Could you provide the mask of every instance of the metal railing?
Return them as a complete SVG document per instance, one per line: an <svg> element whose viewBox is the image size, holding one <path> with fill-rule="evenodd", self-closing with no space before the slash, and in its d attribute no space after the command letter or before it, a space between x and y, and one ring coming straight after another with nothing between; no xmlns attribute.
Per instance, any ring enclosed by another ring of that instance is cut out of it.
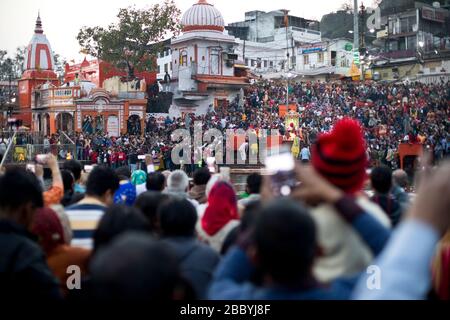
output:
<svg viewBox="0 0 450 320"><path fill-rule="evenodd" d="M56 156L59 161L62 161L70 158L72 159L76 159L76 146L73 144L55 144L51 145L35 144L26 144L16 145L13 140L7 151L4 155L2 160L2 164L9 164L13 163L17 164L30 162L34 160L38 154L46 154L51 153Z"/></svg>

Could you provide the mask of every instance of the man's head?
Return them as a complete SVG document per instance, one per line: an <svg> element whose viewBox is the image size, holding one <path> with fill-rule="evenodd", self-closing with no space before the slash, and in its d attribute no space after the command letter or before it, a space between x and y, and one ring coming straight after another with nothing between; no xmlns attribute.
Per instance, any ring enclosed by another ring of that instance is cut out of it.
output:
<svg viewBox="0 0 450 320"><path fill-rule="evenodd" d="M150 226L147 220L139 210L135 208L122 205L115 205L108 208L102 217L97 228L94 233L93 240L94 238L94 251L96 251L102 247L106 247L114 238L123 233L131 231L138 231L147 232L150 230Z"/></svg>
<svg viewBox="0 0 450 320"><path fill-rule="evenodd" d="M194 185L206 185L210 179L211 177L210 170L209 172L208 168L201 168L197 170L194 173L193 179Z"/></svg>
<svg viewBox="0 0 450 320"><path fill-rule="evenodd" d="M390 192L392 185L392 173L391 169L385 166L381 166L374 168L371 172L371 176L370 176L372 188L377 192L381 194L387 194Z"/></svg>
<svg viewBox="0 0 450 320"><path fill-rule="evenodd" d="M147 191L149 192L145 192L138 196L134 205L138 209L142 212L147 219L150 224L151 231L157 231L159 227L159 220L157 214L159 207L171 198L169 195L159 192L151 192Z"/></svg>
<svg viewBox="0 0 450 320"><path fill-rule="evenodd" d="M317 247L316 234L316 228L312 218L304 207L297 203L290 200L277 200L264 207L260 212L256 221L254 237L256 250L256 259L264 273L275 283L284 286L291 286L295 287L311 276L311 271Z"/></svg>
<svg viewBox="0 0 450 320"><path fill-rule="evenodd" d="M260 192L262 181L262 177L260 174L256 173L251 173L247 178L247 190L246 190L248 194L259 194Z"/></svg>
<svg viewBox="0 0 450 320"><path fill-rule="evenodd" d="M163 236L172 237L170 236L179 237L192 237L195 232L195 226L197 222L197 215L196 210L192 204L187 200L174 198L161 205L158 211L160 226Z"/></svg>
<svg viewBox="0 0 450 320"><path fill-rule="evenodd" d="M148 174L146 183L146 187L147 191L163 192L161 191L163 191L165 187L166 179L164 175L162 173L158 172L153 172Z"/></svg>
<svg viewBox="0 0 450 320"><path fill-rule="evenodd" d="M96 166L93 170L89 175L86 185L86 195L92 197L96 198L105 204L109 205L113 203L113 197L115 192L119 187L119 179L112 169L106 167L100 166Z"/></svg>
<svg viewBox="0 0 450 320"><path fill-rule="evenodd" d="M122 179L126 180L130 180L132 175L131 171L128 166L124 166L117 168L115 171L116 175L120 177Z"/></svg>
<svg viewBox="0 0 450 320"><path fill-rule="evenodd" d="M63 164L63 169L71 171L74 176L76 182L80 181L82 169L82 164L78 161L73 159L71 160L66 160Z"/></svg>
<svg viewBox="0 0 450 320"><path fill-rule="evenodd" d="M91 275L90 292L93 299L105 301L142 301L167 300L174 298L175 290L179 283L179 267L175 253L166 245L153 239L148 235L140 233L128 233L118 237L108 246L93 257L91 264Z"/></svg>
<svg viewBox="0 0 450 320"><path fill-rule="evenodd" d="M393 183L398 186L404 189L406 189L408 186L408 177L407 173L404 170L398 169L394 171L392 175L393 177Z"/></svg>
<svg viewBox="0 0 450 320"><path fill-rule="evenodd" d="M187 192L189 185L189 179L187 175L184 171L180 170L176 170L169 175L167 183L168 191L171 192L178 193L182 193Z"/></svg>
<svg viewBox="0 0 450 320"><path fill-rule="evenodd" d="M73 173L71 171L64 169L61 171L62 181L63 179L64 192L74 191L73 190L75 181Z"/></svg>
<svg viewBox="0 0 450 320"><path fill-rule="evenodd" d="M29 229L31 228L33 217L36 209L43 207L44 206L41 186L35 175L30 172L17 168L15 168L7 171L4 175L0 177L0 219L9 219Z"/></svg>

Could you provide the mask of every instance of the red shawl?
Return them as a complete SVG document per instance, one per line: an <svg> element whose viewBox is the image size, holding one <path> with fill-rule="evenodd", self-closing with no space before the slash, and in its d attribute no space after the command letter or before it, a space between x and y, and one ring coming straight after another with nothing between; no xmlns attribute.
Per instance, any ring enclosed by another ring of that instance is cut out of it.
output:
<svg viewBox="0 0 450 320"><path fill-rule="evenodd" d="M237 220L239 219L237 207L237 200L235 192L232 186L225 182L221 181L216 183L209 193L208 200L208 205L202 218L201 225L204 231L211 236L215 234L232 220Z"/></svg>

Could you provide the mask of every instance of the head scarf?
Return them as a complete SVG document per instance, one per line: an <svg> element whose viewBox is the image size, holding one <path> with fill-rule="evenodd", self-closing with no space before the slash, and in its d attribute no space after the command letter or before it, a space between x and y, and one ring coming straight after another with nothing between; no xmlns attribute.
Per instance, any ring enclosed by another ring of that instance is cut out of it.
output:
<svg viewBox="0 0 450 320"><path fill-rule="evenodd" d="M142 170L137 170L133 172L131 179L132 184L136 186L136 185L140 185L146 183L147 178L147 174Z"/></svg>
<svg viewBox="0 0 450 320"><path fill-rule="evenodd" d="M207 234L211 236L215 234L232 220L237 220L239 219L237 207L237 200L235 192L232 186L228 183L223 181L219 181L212 188L208 196L208 205L202 218L201 223L202 228Z"/></svg>

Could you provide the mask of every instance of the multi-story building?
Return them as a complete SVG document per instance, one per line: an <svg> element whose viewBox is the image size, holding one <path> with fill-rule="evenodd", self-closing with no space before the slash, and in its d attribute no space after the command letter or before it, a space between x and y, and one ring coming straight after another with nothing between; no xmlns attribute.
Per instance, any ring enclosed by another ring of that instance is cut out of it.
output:
<svg viewBox="0 0 450 320"><path fill-rule="evenodd" d="M388 13L381 19L385 28L377 32L377 40L373 43L380 47L381 51L374 59L373 69L375 77L382 80L420 80L426 72L427 81L433 81L429 76L432 72L436 81L441 81L442 77L448 79L449 71L444 61L449 60L450 54L450 29L449 10L440 7L437 2L434 7L420 2L415 2L414 6L401 12Z"/></svg>
<svg viewBox="0 0 450 320"><path fill-rule="evenodd" d="M234 51L237 45L234 37L224 32L224 20L220 12L205 0L200 0L185 12L182 18L182 34L171 40L172 62L172 82L169 91L173 93L173 101L170 111L170 115L177 116L190 113L204 114L212 108L225 107L238 96L241 88L250 84L245 70L236 65L238 58Z"/></svg>
<svg viewBox="0 0 450 320"><path fill-rule="evenodd" d="M296 74L302 77L313 80L326 80L344 77L349 77L353 59L353 46L350 40L344 39L337 39L333 40L328 40L306 45L299 45L296 49L296 61L297 61L295 70Z"/></svg>

